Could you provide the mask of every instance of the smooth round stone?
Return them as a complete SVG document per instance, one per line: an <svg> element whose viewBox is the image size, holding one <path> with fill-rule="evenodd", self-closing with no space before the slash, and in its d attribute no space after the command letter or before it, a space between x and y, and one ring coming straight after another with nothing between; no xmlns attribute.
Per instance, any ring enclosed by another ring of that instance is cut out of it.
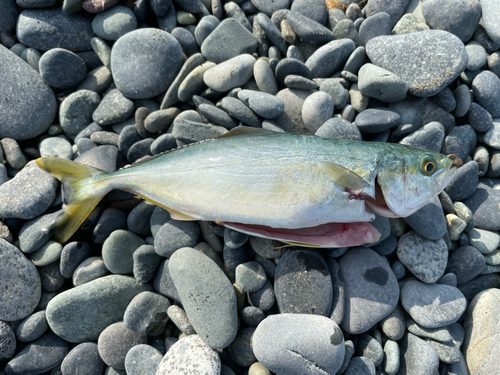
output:
<svg viewBox="0 0 500 375"><path fill-rule="evenodd" d="M395 4L391 2L386 1L368 0L368 1L364 10L367 18L373 15L381 12L385 12L389 14L391 18L392 28L403 14L408 6L409 0L402 1Z"/></svg>
<svg viewBox="0 0 500 375"><path fill-rule="evenodd" d="M459 168L454 176L450 182L445 189L446 192L450 197L453 201L463 200L471 196L475 191L477 187L478 183L478 174L479 168L478 163L474 161L470 161Z"/></svg>
<svg viewBox="0 0 500 375"><path fill-rule="evenodd" d="M281 256L287 249L277 249L273 244L273 240L257 237L251 236L249 241L252 249L259 255L264 258L276 258Z"/></svg>
<svg viewBox="0 0 500 375"><path fill-rule="evenodd" d="M399 288L395 277L389 265L376 253L372 250L367 248L352 248L339 259L340 270L344 278L345 294L345 298L351 302L346 305L344 320L341 325L344 330L352 334L356 334L365 332L388 315L395 307L399 298Z"/></svg>
<svg viewBox="0 0 500 375"><path fill-rule="evenodd" d="M39 272L42 286L42 290L49 293L54 292L58 290L65 284L66 280L61 274L59 267L59 262L54 262L48 265L44 266L37 267Z"/></svg>
<svg viewBox="0 0 500 375"><path fill-rule="evenodd" d="M65 139L61 137L50 137L44 139L39 145L40 154L43 157L49 156L54 157L58 157L66 159L71 159L73 155L72 145Z"/></svg>
<svg viewBox="0 0 500 375"><path fill-rule="evenodd" d="M469 109L468 114L468 119L471 126L478 132L485 132L492 128L493 125L492 118L488 111L478 104L474 102L472 102Z"/></svg>
<svg viewBox="0 0 500 375"><path fill-rule="evenodd" d="M263 287L267 279L263 267L257 262L249 262L238 265L236 268L235 275L235 282L238 287L244 292L253 292L258 290Z"/></svg>
<svg viewBox="0 0 500 375"><path fill-rule="evenodd" d="M490 39L495 43L500 43L500 28L497 22L497 20L500 14L500 9L499 5L496 1L492 0L482 0L481 3L482 12L484 27L487 34Z"/></svg>
<svg viewBox="0 0 500 375"><path fill-rule="evenodd" d="M14 321L23 319L31 314L37 306L41 296L41 284L40 277L36 268L17 248L6 241L2 239L0 243L0 319L4 321Z"/></svg>
<svg viewBox="0 0 500 375"><path fill-rule="evenodd" d="M500 235L496 232L484 230L477 228L473 228L468 234L469 240L471 245L478 249L482 254L486 255L490 254L496 250L500 242Z"/></svg>
<svg viewBox="0 0 500 375"><path fill-rule="evenodd" d="M344 108L347 102L348 97L346 89L342 85L338 79L327 79L320 83L320 91L329 94L333 100L334 108Z"/></svg>
<svg viewBox="0 0 500 375"><path fill-rule="evenodd" d="M392 27L391 21L391 17L388 13L384 12L379 12L368 17L361 25L359 29L359 37L362 45L366 45L369 40L375 37L383 35L390 35Z"/></svg>
<svg viewBox="0 0 500 375"><path fill-rule="evenodd" d="M448 227L448 231L450 240L455 241L460 240L461 238L462 233L467 225L464 221L457 216L453 214L449 214L445 216L447 221Z"/></svg>
<svg viewBox="0 0 500 375"><path fill-rule="evenodd" d="M77 343L96 340L101 332L111 324L121 320L128 304L137 294L151 289L150 284L139 284L133 278L119 275L111 275L102 277L66 291L59 294L50 301L46 310L47 320L51 329L60 337L67 341ZM86 325L80 325L81 321L85 321Z"/></svg>
<svg viewBox="0 0 500 375"><path fill-rule="evenodd" d="M445 88L432 97L432 100L447 112L451 112L456 109L457 104L453 92L447 87L445 87Z"/></svg>
<svg viewBox="0 0 500 375"><path fill-rule="evenodd" d="M126 228L126 223L127 215L121 210L113 207L109 207L103 211L98 220L93 230L92 237L93 242L98 243L104 243L111 233L117 230L124 229Z"/></svg>
<svg viewBox="0 0 500 375"><path fill-rule="evenodd" d="M79 241L77 242L71 242L65 245L62 250L60 260L60 270L62 275L66 278L71 278L75 269L82 261L90 256L90 247L88 243Z"/></svg>
<svg viewBox="0 0 500 375"><path fill-rule="evenodd" d="M426 23L433 29L445 30L457 36L464 42L468 41L472 36L479 23L481 15L481 8L479 0L475 0L464 2L457 0L431 0L422 5L421 11Z"/></svg>
<svg viewBox="0 0 500 375"><path fill-rule="evenodd" d="M443 146L442 152L445 154L456 154L460 159L464 161L470 153L475 147L477 140L477 136L473 128L469 125L464 125L462 126L458 126L452 129L451 131L445 139Z"/></svg>
<svg viewBox="0 0 500 375"><path fill-rule="evenodd" d="M252 306L246 306L246 307L239 311L239 316L242 321L246 325L250 327L256 327L265 317L265 315L263 311L256 307Z"/></svg>
<svg viewBox="0 0 500 375"><path fill-rule="evenodd" d="M49 241L43 245L38 249L30 254L30 258L35 265L39 267L45 266L54 262L59 259L62 251L62 246L59 242L53 241Z"/></svg>
<svg viewBox="0 0 500 375"><path fill-rule="evenodd" d="M143 283L147 282L153 279L156 271L161 261L162 257L155 252L154 246L150 245L143 245L134 251L133 256L133 273L135 278L138 282Z"/></svg>
<svg viewBox="0 0 500 375"><path fill-rule="evenodd" d="M304 100L311 94L311 91L292 89L287 88L278 92L277 97L281 99L285 104L284 112L279 117L275 119L277 125L285 131L302 134L307 133L307 129L306 129L302 119L302 108Z"/></svg>
<svg viewBox="0 0 500 375"><path fill-rule="evenodd" d="M39 248L49 240L50 236L50 228L53 222L58 215L58 213L51 214L48 214L26 222L21 228L19 235L19 246L20 250L26 253L31 253Z"/></svg>
<svg viewBox="0 0 500 375"><path fill-rule="evenodd" d="M175 138L170 134L164 134L159 137L155 139L155 140L152 144L151 142L150 150L153 155L155 155L177 148L177 144Z"/></svg>
<svg viewBox="0 0 500 375"><path fill-rule="evenodd" d="M486 64L487 60L487 54L484 48L479 44L472 42L465 46L467 53L469 57L469 61L467 65L467 70L478 70Z"/></svg>
<svg viewBox="0 0 500 375"><path fill-rule="evenodd" d="M406 373L438 374L439 360L438 354L430 344L414 335L410 333L406 334L401 343L400 354L400 359L401 361L399 371Z"/></svg>
<svg viewBox="0 0 500 375"><path fill-rule="evenodd" d="M291 11L297 12L308 18L313 20L323 25L325 24L327 17L328 13L326 5L324 1L320 0L296 0L292 2Z"/></svg>
<svg viewBox="0 0 500 375"><path fill-rule="evenodd" d="M450 253L446 272L451 272L456 275L458 283L462 284L471 280L481 273L485 266L485 259L481 252L472 246L465 246L457 249Z"/></svg>
<svg viewBox="0 0 500 375"><path fill-rule="evenodd" d="M270 16L275 12L281 9L287 9L289 6L290 1L288 0L278 0L270 2L266 0L251 0L251 2L259 11L264 13L269 16Z"/></svg>
<svg viewBox="0 0 500 375"><path fill-rule="evenodd" d="M358 357L352 357L344 373L346 375L376 375L375 367L372 361L365 357L362 356Z"/></svg>
<svg viewBox="0 0 500 375"><path fill-rule="evenodd" d="M57 182L52 175L40 169L34 162L30 162L18 173L14 177L0 186L0 214L2 218L8 218L31 219L40 215L52 204L56 195Z"/></svg>
<svg viewBox="0 0 500 375"><path fill-rule="evenodd" d="M273 119L279 116L284 110L284 102L280 99L271 94L257 91L249 90L241 90L238 94L238 98L244 103L258 115L268 119Z"/></svg>
<svg viewBox="0 0 500 375"><path fill-rule="evenodd" d="M192 99L193 95L198 94L205 86L203 79L205 73L210 69L216 66L216 64L212 62L205 62L192 70L181 83L178 90L178 96L179 100L184 102L188 102Z"/></svg>
<svg viewBox="0 0 500 375"><path fill-rule="evenodd" d="M91 19L83 15L71 14L66 13L60 8L52 9L28 9L21 12L18 19L16 37L25 45L41 51L46 51L55 48L63 48L75 52L91 50L90 41L94 35L92 31L91 23Z"/></svg>
<svg viewBox="0 0 500 375"><path fill-rule="evenodd" d="M428 204L409 216L403 219L408 225L420 235L431 240L437 240L441 238L445 235L447 227L446 219L444 215L442 207L438 197L434 197Z"/></svg>
<svg viewBox="0 0 500 375"><path fill-rule="evenodd" d="M131 348L127 353L125 359L125 369L128 374L155 374L158 367L163 357L163 354L152 346L144 344L140 344Z"/></svg>
<svg viewBox="0 0 500 375"><path fill-rule="evenodd" d="M77 90L87 90L92 91L96 93L100 93L108 87L111 82L111 73L107 67L103 66L99 66L88 73L82 82L78 85Z"/></svg>
<svg viewBox="0 0 500 375"><path fill-rule="evenodd" d="M221 373L221 364L220 359L216 351L212 349L197 335L190 335L181 339L172 345L161 361L155 375L169 375L177 373L202 373L208 375L217 375Z"/></svg>
<svg viewBox="0 0 500 375"><path fill-rule="evenodd" d="M178 41L166 31L150 28L131 31L115 42L111 54L111 65L115 84L124 96L135 99L142 99L151 98L164 92L172 83L183 64L182 49Z"/></svg>
<svg viewBox="0 0 500 375"><path fill-rule="evenodd" d="M355 119L355 123L359 130L363 132L370 133L378 133L386 130L396 126L400 124L401 116L400 114L394 111L383 108L370 108L358 114Z"/></svg>
<svg viewBox="0 0 500 375"><path fill-rule="evenodd" d="M334 33L330 30L325 27L321 24L299 13L294 11L287 12L286 19L290 24L294 32L299 36L302 41L313 44L318 45L322 45L331 41L336 38Z"/></svg>
<svg viewBox="0 0 500 375"><path fill-rule="evenodd" d="M360 68L358 75L358 88L362 94L382 101L388 103L396 103L405 99L408 89L406 83L398 76L384 69L372 64L365 64Z"/></svg>
<svg viewBox="0 0 500 375"><path fill-rule="evenodd" d="M271 371L278 373L321 373L315 369L319 368L328 373L335 374L341 367L344 355L344 340L342 331L335 322L326 317L307 314L280 314L268 316L260 323L253 336L252 345L254 353L259 362Z"/></svg>
<svg viewBox="0 0 500 375"><path fill-rule="evenodd" d="M397 252L398 258L402 264L420 280L427 283L434 283L443 275L447 265L448 257L448 249L443 239L434 240L430 240L413 231L403 235L399 240L397 247Z"/></svg>
<svg viewBox="0 0 500 375"><path fill-rule="evenodd" d="M231 129L239 125L226 111L225 111L211 104L207 104L201 103L203 104L198 105L198 109L201 114L208 119L212 121L218 125L222 126L228 129Z"/></svg>
<svg viewBox="0 0 500 375"><path fill-rule="evenodd" d="M381 327L384 334L391 340L395 341L399 341L403 336L405 332L405 314L399 303L390 314L381 321Z"/></svg>
<svg viewBox="0 0 500 375"><path fill-rule="evenodd" d="M278 88L275 76L268 62L262 59L257 59L254 65L253 70L253 75L257 85L260 91L274 95L278 93Z"/></svg>
<svg viewBox="0 0 500 375"><path fill-rule="evenodd" d="M240 86L249 80L253 73L253 66L255 62L255 58L248 54L242 54L217 65L206 71L203 76L203 80L208 87L219 92L224 92Z"/></svg>
<svg viewBox="0 0 500 375"><path fill-rule="evenodd" d="M465 333L465 337L463 345L463 352L467 362L467 365L471 373L480 375L493 374L497 369L497 361L494 353L498 353L498 349L500 344L499 335L500 290L497 288L493 288L482 291L476 295L469 305L464 323Z"/></svg>
<svg viewBox="0 0 500 375"><path fill-rule="evenodd" d="M472 88L475 100L490 113L492 117L496 117L500 116L500 79L493 73L486 70L477 75L472 82Z"/></svg>
<svg viewBox="0 0 500 375"><path fill-rule="evenodd" d="M220 23L205 39L201 45L200 49L202 54L207 60L218 64L242 54L251 54L256 50L258 43L257 38L246 28L234 18L227 18ZM229 34L231 37L231 42L228 44L227 37Z"/></svg>
<svg viewBox="0 0 500 375"><path fill-rule="evenodd" d="M85 342L74 347L65 357L61 364L61 370L62 374L84 374L88 375L101 374L104 369L104 363L99 355L97 344L92 342Z"/></svg>
<svg viewBox="0 0 500 375"><path fill-rule="evenodd" d="M361 135L358 128L352 123L342 118L335 117L325 121L321 127L315 132L315 135L327 138L333 138L351 140L361 140Z"/></svg>
<svg viewBox="0 0 500 375"><path fill-rule="evenodd" d="M157 206L147 201L143 201L133 209L130 212L127 218L127 226L130 231L140 236L146 237L151 234L150 227L150 219L153 213Z"/></svg>
<svg viewBox="0 0 500 375"><path fill-rule="evenodd" d="M260 127L261 123L257 116L255 115L253 111L240 100L235 98L229 97L224 97L221 102L222 108L228 112L231 116L250 126L256 127Z"/></svg>
<svg viewBox="0 0 500 375"><path fill-rule="evenodd" d="M371 336L367 334L361 334L357 346L357 350L363 357L367 358L372 361L376 368L381 364L384 357L384 352L380 343L376 339Z"/></svg>
<svg viewBox="0 0 500 375"><path fill-rule="evenodd" d="M117 322L106 327L100 334L97 342L99 354L102 359L107 365L119 370L125 370L125 358L128 351L134 346L147 343L147 336L140 335L133 331L127 328L123 322Z"/></svg>
<svg viewBox="0 0 500 375"><path fill-rule="evenodd" d="M165 330L165 326L168 319L167 310L170 305L170 303L168 299L158 294L146 291L139 294L132 299L125 312L123 319L126 327L140 335L157 336L161 334Z"/></svg>
<svg viewBox="0 0 500 375"><path fill-rule="evenodd" d="M302 109L302 117L304 124L310 133L314 134L325 122L333 116L334 104L332 97L328 94L322 91L320 91L312 94L305 99Z"/></svg>
<svg viewBox="0 0 500 375"><path fill-rule="evenodd" d="M425 125L421 128L411 133L403 138L399 143L405 145L413 146L437 152L441 150L445 135L445 130L443 125L438 122L432 122Z"/></svg>
<svg viewBox="0 0 500 375"><path fill-rule="evenodd" d="M495 149L500 149L500 121L497 120L499 119L493 119L492 126L489 130L487 130L483 137L483 142L487 145Z"/></svg>
<svg viewBox="0 0 500 375"><path fill-rule="evenodd" d="M123 95L118 89L113 89L105 95L92 115L92 119L99 125L109 125L118 123L127 119L133 114L135 106L133 102L125 97Z"/></svg>
<svg viewBox="0 0 500 375"><path fill-rule="evenodd" d="M418 324L426 328L440 328L456 322L464 312L466 307L466 299L458 289L448 285L438 284L426 284L418 281L410 280L405 283L401 290L401 302L403 307Z"/></svg>
<svg viewBox="0 0 500 375"><path fill-rule="evenodd" d="M183 334L187 335L191 335L196 333L186 314L186 313L183 309L176 305L171 305L167 310L168 317L170 318L171 322L175 324L175 325Z"/></svg>
<svg viewBox="0 0 500 375"><path fill-rule="evenodd" d="M46 131L52 123L56 115L57 107L54 95L52 91L41 78L40 75L16 55L0 45L0 74L2 77L2 84L0 88L0 94L9 105L5 109L0 112L0 121L3 125L0 129L0 137L3 138L9 137L17 140L22 140L35 137Z"/></svg>
<svg viewBox="0 0 500 375"><path fill-rule="evenodd" d="M133 254L140 246L145 244L144 240L133 233L125 230L116 230L110 234L110 235L105 241L102 248L102 255L105 266L111 272L115 274L131 274L133 270Z"/></svg>
<svg viewBox="0 0 500 375"><path fill-rule="evenodd" d="M305 64L310 71L312 78L325 78L342 69L349 57L356 47L353 41L349 39L341 39L332 41L318 48L307 60Z"/></svg>
<svg viewBox="0 0 500 375"><path fill-rule="evenodd" d="M6 323L0 321L0 341L2 345L0 349L0 360L4 361L9 360L14 356L16 348L16 337L11 327Z"/></svg>
<svg viewBox="0 0 500 375"><path fill-rule="evenodd" d="M83 60L76 54L68 50L60 48L53 48L42 55L39 62L40 74L44 81L52 87L65 90L75 88L85 77L87 73L87 69Z"/></svg>
<svg viewBox="0 0 500 375"><path fill-rule="evenodd" d="M178 27L173 30L171 34L177 39L181 46L186 56L192 56L198 52L198 46L195 38L193 34L185 28L181 27Z"/></svg>
<svg viewBox="0 0 500 375"><path fill-rule="evenodd" d="M106 40L116 40L127 33L137 29L137 20L135 14L127 6L117 5L103 12L98 13L92 22L92 29L96 35Z"/></svg>
<svg viewBox="0 0 500 375"><path fill-rule="evenodd" d="M34 69L38 71L39 71L39 61L41 57L41 54L35 49L31 48L27 48L22 52L20 57L25 61Z"/></svg>
<svg viewBox="0 0 500 375"><path fill-rule="evenodd" d="M2 155L9 166L13 169L17 170L21 170L26 164L26 158L23 153L18 143L13 139L9 138L5 138L0 141L0 143L2 150Z"/></svg>
<svg viewBox="0 0 500 375"><path fill-rule="evenodd" d="M339 39L348 39L353 41L357 47L361 45L358 34L358 30L354 23L351 19L344 19L339 21L338 21L333 30L334 35Z"/></svg>
<svg viewBox="0 0 500 375"><path fill-rule="evenodd" d="M45 315L45 310L41 310L31 315L20 323L16 330L16 336L19 341L24 342L29 342L33 341L37 339L45 333L49 327Z"/></svg>
<svg viewBox="0 0 500 375"><path fill-rule="evenodd" d="M479 183L477 189L472 196L463 200L463 202L472 212L475 225L476 228L493 231L500 229L500 215L498 211L498 206L500 202L500 196L494 187L498 185L498 180L494 179L481 178Z"/></svg>
<svg viewBox="0 0 500 375"><path fill-rule="evenodd" d="M13 359L9 361L5 367L5 374L40 374L49 371L60 363L68 353L68 343L53 333L52 332L48 332L34 342L32 342L22 349Z"/></svg>
<svg viewBox="0 0 500 375"><path fill-rule="evenodd" d="M171 276L190 321L196 331L208 346L215 349L224 348L236 337L237 326L236 296L232 284L215 262L199 251L185 247L175 252L169 259L169 268ZM200 298L192 299L192 290L196 290Z"/></svg>
<svg viewBox="0 0 500 375"><path fill-rule="evenodd" d="M275 290L277 303L281 313L314 314L329 316L333 295L333 287L327 266L323 259L315 252L304 250L289 250L282 255L279 261L276 269L274 286Z"/></svg>
<svg viewBox="0 0 500 375"><path fill-rule="evenodd" d="M278 86L283 87L285 78L289 75L298 75L308 79L312 78L311 77L310 69L297 59L289 58L285 58L278 63L275 70Z"/></svg>
<svg viewBox="0 0 500 375"><path fill-rule="evenodd" d="M168 258L177 250L184 247L192 247L197 243L200 232L199 225L195 222L173 220L170 220L161 227L156 234L154 241L155 251L160 255Z"/></svg>
<svg viewBox="0 0 500 375"><path fill-rule="evenodd" d="M463 43L455 35L439 30L429 30L424 32L386 36L381 36L371 39L366 45L366 52L372 63L397 75L407 84L409 94L421 97L428 97L437 93L457 78L465 69L468 59ZM386 59L388 54L396 57L392 59ZM408 69L409 65L415 68Z"/></svg>

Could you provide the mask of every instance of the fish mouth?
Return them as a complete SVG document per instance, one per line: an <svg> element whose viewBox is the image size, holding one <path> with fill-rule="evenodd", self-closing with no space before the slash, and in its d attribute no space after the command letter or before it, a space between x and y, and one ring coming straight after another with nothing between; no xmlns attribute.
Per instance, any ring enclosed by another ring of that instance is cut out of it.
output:
<svg viewBox="0 0 500 375"><path fill-rule="evenodd" d="M396 214L388 205L385 199L384 193L376 178L375 180L375 193L374 198L369 196L365 198L365 204L367 207L367 209L378 215L390 218L396 218L401 216Z"/></svg>

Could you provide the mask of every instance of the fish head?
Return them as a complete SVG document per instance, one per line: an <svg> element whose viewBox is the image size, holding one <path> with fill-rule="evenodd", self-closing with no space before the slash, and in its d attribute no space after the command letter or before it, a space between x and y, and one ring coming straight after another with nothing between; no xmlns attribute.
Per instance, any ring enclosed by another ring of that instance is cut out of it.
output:
<svg viewBox="0 0 500 375"><path fill-rule="evenodd" d="M399 152L388 152L382 157L377 175L375 207L372 207L374 203L368 205L374 212L389 217L407 217L428 203L444 189L456 173L457 166L461 161L455 158L431 151L408 146L398 145L403 146Z"/></svg>

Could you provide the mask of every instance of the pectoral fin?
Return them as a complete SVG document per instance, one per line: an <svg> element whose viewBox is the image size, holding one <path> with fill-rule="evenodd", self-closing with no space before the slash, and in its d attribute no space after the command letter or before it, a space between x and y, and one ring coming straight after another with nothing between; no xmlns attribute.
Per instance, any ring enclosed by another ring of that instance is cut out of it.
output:
<svg viewBox="0 0 500 375"><path fill-rule="evenodd" d="M355 192L361 190L370 186L370 184L360 176L354 172L338 164L331 162L324 161L320 163L325 167L328 174L339 184L344 187L347 191L351 192Z"/></svg>

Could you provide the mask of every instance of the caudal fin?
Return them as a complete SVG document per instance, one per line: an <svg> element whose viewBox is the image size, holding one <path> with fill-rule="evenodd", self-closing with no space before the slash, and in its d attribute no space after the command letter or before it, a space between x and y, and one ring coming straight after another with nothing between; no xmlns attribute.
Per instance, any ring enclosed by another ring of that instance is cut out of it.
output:
<svg viewBox="0 0 500 375"><path fill-rule="evenodd" d="M67 185L71 190L71 195L68 203L63 212L56 220L53 226L53 236L58 242L63 243L67 241L76 231L96 206L103 197L110 189L109 184L104 182L103 179L108 173L104 171L77 163L66 159L54 157L43 157L36 160L37 165L53 175L59 180Z"/></svg>

